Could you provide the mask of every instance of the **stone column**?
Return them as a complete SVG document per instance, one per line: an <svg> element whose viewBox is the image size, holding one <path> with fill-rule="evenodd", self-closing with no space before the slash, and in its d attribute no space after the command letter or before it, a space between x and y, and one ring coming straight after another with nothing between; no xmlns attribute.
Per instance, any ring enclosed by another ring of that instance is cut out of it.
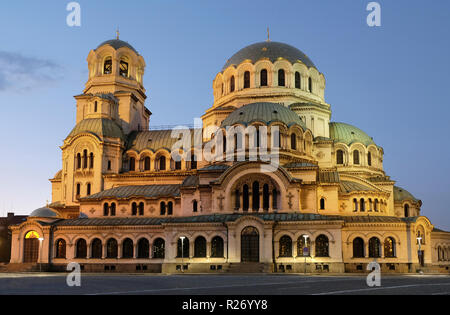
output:
<svg viewBox="0 0 450 315"><path fill-rule="evenodd" d="M263 194L261 190L259 193L259 201L260 199L259 208L259 212L263 212L263 204L264 200L263 199Z"/></svg>
<svg viewBox="0 0 450 315"><path fill-rule="evenodd" d="M272 212L273 210L273 192L272 194L271 190L269 190L269 212Z"/></svg>
<svg viewBox="0 0 450 315"><path fill-rule="evenodd" d="M209 259L211 256L211 242L207 242L206 247L207 245L206 250L206 257Z"/></svg>
<svg viewBox="0 0 450 315"><path fill-rule="evenodd" d="M117 258L119 259L123 257L123 244L118 244L118 254Z"/></svg>
<svg viewBox="0 0 450 315"><path fill-rule="evenodd" d="M138 256L138 245L137 241L134 245L133 243L133 250L134 248L133 253L133 257L135 260Z"/></svg>

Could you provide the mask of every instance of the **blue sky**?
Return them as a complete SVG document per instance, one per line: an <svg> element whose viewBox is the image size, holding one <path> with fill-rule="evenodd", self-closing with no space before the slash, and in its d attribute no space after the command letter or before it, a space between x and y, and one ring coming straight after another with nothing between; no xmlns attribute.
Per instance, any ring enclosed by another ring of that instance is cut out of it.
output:
<svg viewBox="0 0 450 315"><path fill-rule="evenodd" d="M450 41L450 2L445 0L425 1L379 1L382 7L382 27L370 29L366 23L368 1L357 0L279 1L209 1L131 0L126 2L113 0L79 1L82 11L81 27L70 28L66 24L68 0L32 1L17 0L6 4L0 11L0 30L2 41L0 49L0 116L3 120L0 129L2 148L0 156L0 215L8 211L27 214L51 198L51 186L48 181L61 167L61 151L59 147L74 125L75 117L75 101L72 96L81 93L87 78L87 54L103 41L114 38L116 28L120 27L121 39L129 42L143 55L147 63L145 84L149 98L147 105L153 113L151 125L190 123L212 105L212 80L231 55L244 46L266 39L266 28L270 27L272 40L285 42L299 48L310 57L327 79L326 99L332 106L333 120L352 124L367 132L385 151L384 167L393 180L424 201L422 214L428 216L437 227L450 230L447 198L450 194L449 176L450 171L448 138L450 134L448 92L450 65L449 57Z"/></svg>

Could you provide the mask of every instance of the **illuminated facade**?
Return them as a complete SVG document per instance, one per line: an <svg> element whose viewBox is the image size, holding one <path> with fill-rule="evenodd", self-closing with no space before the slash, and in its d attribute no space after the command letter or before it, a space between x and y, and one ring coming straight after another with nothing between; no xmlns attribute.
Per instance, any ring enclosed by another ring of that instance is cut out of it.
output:
<svg viewBox="0 0 450 315"><path fill-rule="evenodd" d="M79 262L85 270L177 272L184 264L189 272L302 272L306 269L310 272L365 272L366 265L375 259L381 264L383 271L414 272L418 269L449 272L450 233L437 230L421 212L421 201L396 184L383 170L383 149L361 130L349 124L331 122L331 106L325 100L325 77L305 54L290 45L268 41L247 46L229 59L213 81L214 104L202 115L203 128L185 130L175 137L172 130L149 130L150 111L145 105L147 96L143 80L146 65L143 57L128 43L117 39L105 42L90 52L88 58L89 78L82 94L76 96L76 124L62 145L62 169L52 179L53 202L46 207L34 211L26 222L12 228L13 240L11 263L18 265L40 263L52 268L61 268L73 261ZM186 137L188 146L181 150L172 148ZM276 156L277 166L269 172L265 167L271 165ZM210 159L206 158L205 148L210 148Z"/></svg>

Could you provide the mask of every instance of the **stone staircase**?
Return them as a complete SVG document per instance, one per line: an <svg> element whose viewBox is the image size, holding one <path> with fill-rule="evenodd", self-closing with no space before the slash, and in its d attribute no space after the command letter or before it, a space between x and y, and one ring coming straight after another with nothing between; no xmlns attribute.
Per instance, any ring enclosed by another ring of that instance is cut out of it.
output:
<svg viewBox="0 0 450 315"><path fill-rule="evenodd" d="M271 273L272 271L272 264L262 263L231 263L228 267L226 271L228 273Z"/></svg>

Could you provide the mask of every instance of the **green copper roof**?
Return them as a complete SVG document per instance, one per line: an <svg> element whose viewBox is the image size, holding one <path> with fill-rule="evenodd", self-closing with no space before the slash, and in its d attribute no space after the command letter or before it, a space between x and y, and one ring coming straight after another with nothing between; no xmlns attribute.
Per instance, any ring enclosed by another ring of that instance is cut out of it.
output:
<svg viewBox="0 0 450 315"><path fill-rule="evenodd" d="M54 211L53 210L46 207L44 207L33 211L29 216L30 217L49 218L57 218L58 216L58 214Z"/></svg>
<svg viewBox="0 0 450 315"><path fill-rule="evenodd" d="M175 128L174 132L174 136L172 138L172 130L157 130L137 132L130 134L129 139L129 145L128 149L131 149L140 152L146 149L156 152L158 150L163 148L171 151L174 144L181 140L181 138L186 130L190 135L191 143L189 144L193 147L195 143L202 144L202 132L197 132L193 129L185 130L178 132ZM197 141L195 141L195 137L198 137Z"/></svg>
<svg viewBox="0 0 450 315"><path fill-rule="evenodd" d="M99 137L119 138L123 140L125 138L122 130L120 126L112 120L104 118L91 118L89 119L85 119L78 123L75 127L71 132L68 137L73 137L82 133L91 133Z"/></svg>
<svg viewBox="0 0 450 315"><path fill-rule="evenodd" d="M364 132L358 128L351 125L345 123L331 122L330 125L330 138L334 140L335 142L340 143L345 143L346 145L350 145L354 143L361 143L368 146L375 143L371 137Z"/></svg>
<svg viewBox="0 0 450 315"><path fill-rule="evenodd" d="M112 47L116 50L117 50L123 47L126 47L132 50L137 54L139 54L138 53L135 48L128 43L124 41L117 39L112 39L114 40L109 40L102 43L96 48L96 50L103 46L108 45Z"/></svg>
<svg viewBox="0 0 450 315"><path fill-rule="evenodd" d="M339 192L342 193L348 193L356 191L374 191L376 190L372 188L361 184L359 183L348 181L341 181L340 183Z"/></svg>
<svg viewBox="0 0 450 315"><path fill-rule="evenodd" d="M418 201L411 193L404 189L400 187L394 186L394 200L395 202L399 202L407 200L410 200L416 202Z"/></svg>
<svg viewBox="0 0 450 315"><path fill-rule="evenodd" d="M261 122L267 125L273 122L281 122L289 127L295 124L299 125L305 130L307 129L305 124L297 114L288 108L280 104L264 102L259 102L246 105L233 111L222 123L222 127L231 126L238 124L242 124L246 126L254 122Z"/></svg>
<svg viewBox="0 0 450 315"><path fill-rule="evenodd" d="M139 197L149 198L162 197L176 197L180 196L180 185L141 185L139 186L123 186L117 187L103 191L99 193L83 198L83 200L99 200L107 198L130 199L128 198Z"/></svg>

